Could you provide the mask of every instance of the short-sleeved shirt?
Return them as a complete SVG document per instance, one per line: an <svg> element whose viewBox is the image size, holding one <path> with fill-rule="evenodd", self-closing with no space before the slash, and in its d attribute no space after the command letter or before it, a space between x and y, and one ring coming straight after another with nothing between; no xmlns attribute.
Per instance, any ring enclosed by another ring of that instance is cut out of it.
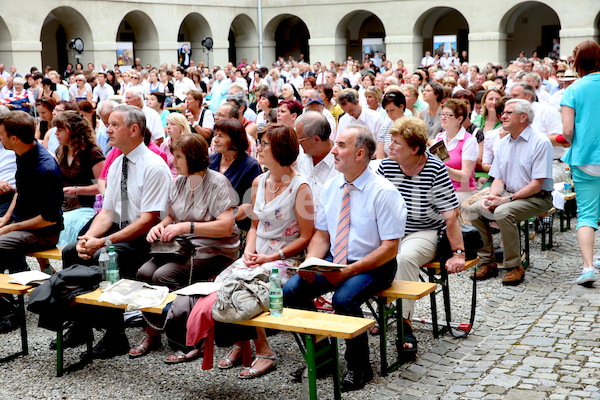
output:
<svg viewBox="0 0 600 400"><path fill-rule="evenodd" d="M60 169L55 159L37 140L35 146L21 156L16 156L17 167L16 178L16 183L18 195L16 204L12 215L12 219L19 222L40 216L46 221L57 223L42 229L57 233L63 229L62 210L63 194Z"/></svg>
<svg viewBox="0 0 600 400"><path fill-rule="evenodd" d="M315 165L314 166L313 157L305 153L298 154L297 162L298 170L303 177L307 180L312 193L314 202L318 209L320 196L322 188L326 181L338 175L339 173L334 166L334 156L330 151L320 162Z"/></svg>
<svg viewBox="0 0 600 400"><path fill-rule="evenodd" d="M70 186L88 186L94 184L96 180L93 171L93 167L98 163L106 159L105 158L100 148L96 146L90 146L75 154L70 166L65 156L59 164L62 176L62 181L63 187ZM93 207L95 196L91 195L90 196L78 195L78 201L71 200L66 197L63 206L63 211L68 211L80 207Z"/></svg>
<svg viewBox="0 0 600 400"><path fill-rule="evenodd" d="M362 111L358 118L354 118L354 117L348 114L344 114L339 120L337 132L340 133L347 129L350 125L354 124L366 126L371 132L375 140L381 128L383 121L379 113L375 111L363 106Z"/></svg>
<svg viewBox="0 0 600 400"><path fill-rule="evenodd" d="M547 136L559 134L562 134L563 130L562 118L560 113L554 107L545 103L535 102L530 105L534 112L534 119L532 125L533 128L542 134ZM566 153L567 149L561 146L553 146L553 159L560 159Z"/></svg>
<svg viewBox="0 0 600 400"><path fill-rule="evenodd" d="M112 164L108 172L107 185L103 204L103 208L114 211L117 217L116 221L125 221L134 222L140 218L142 212L157 212L166 213L172 179L169 169L163 159L141 143L127 155L128 160L128 172L127 189L129 201L128 216L121 216L122 207L121 202L121 178L124 155L120 155Z"/></svg>
<svg viewBox="0 0 600 400"><path fill-rule="evenodd" d="M216 220L219 215L231 208L237 207L237 196L227 178L219 173L208 169L199 186L192 191L189 184L189 178L181 175L174 181L169 198L169 215L175 223L186 221L207 222ZM223 255L232 259L238 259L239 232L234 223L232 234L226 237L215 238L207 236L192 234L186 234L187 238L191 240L196 249L195 258L205 259L217 255Z"/></svg>
<svg viewBox="0 0 600 400"><path fill-rule="evenodd" d="M247 203L251 203L251 189L254 179L262 173L262 170L256 159L244 153L235 159L223 175L228 179L234 189L237 193L239 200L238 204ZM222 156L220 153L215 153L210 156L209 168L213 171L220 171L220 164Z"/></svg>
<svg viewBox="0 0 600 400"><path fill-rule="evenodd" d="M364 172L352 182L355 187L350 194L350 228L348 246L348 260L353 261L360 260L378 248L384 240L392 240L404 237L407 212L404 200L392 183L366 168ZM327 231L330 237L330 248L333 249L336 238L336 233L344 189L345 179L342 173L326 182L321 192L315 227L320 230Z"/></svg>
<svg viewBox="0 0 600 400"><path fill-rule="evenodd" d="M553 190L552 145L550 141L547 137L536 131L529 125L515 140L509 135L500 140L494 161L489 174L495 178L499 178L503 180L507 191L513 193L528 185L534 179L544 179L541 189L550 192Z"/></svg>
<svg viewBox="0 0 600 400"><path fill-rule="evenodd" d="M146 125L152 135L152 140L157 141L165 138L165 132L162 123L160 115L157 111L145 105L144 104L142 111L146 118Z"/></svg>
<svg viewBox="0 0 600 400"><path fill-rule="evenodd" d="M453 186L444 163L437 157L427 152L427 160L421 172L413 176L408 176L403 173L398 163L388 158L382 160L377 173L393 183L406 202L407 208L406 234L412 233L423 230L436 230L444 226L444 220L440 213L451 210L459 206Z"/></svg>

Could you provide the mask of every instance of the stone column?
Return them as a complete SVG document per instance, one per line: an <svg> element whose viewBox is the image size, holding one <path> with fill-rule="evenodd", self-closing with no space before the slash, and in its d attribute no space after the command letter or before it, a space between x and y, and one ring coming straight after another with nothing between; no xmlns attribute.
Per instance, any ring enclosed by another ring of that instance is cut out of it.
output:
<svg viewBox="0 0 600 400"><path fill-rule="evenodd" d="M329 66L329 62L332 61L341 62L346 59L346 40L338 38L311 38L309 41L310 59L312 63L319 61L323 64Z"/></svg>
<svg viewBox="0 0 600 400"><path fill-rule="evenodd" d="M412 35L400 35L396 36L385 36L385 51L387 59L391 61L394 68L397 66L397 61L402 59L408 71L413 71L418 68L422 57L422 38Z"/></svg>
<svg viewBox="0 0 600 400"><path fill-rule="evenodd" d="M26 71L28 72L31 66L41 66L43 71L41 56L42 44L40 41L12 41L10 45L6 44L0 52L0 56L4 62L6 70L11 65L15 65L20 73L24 76Z"/></svg>
<svg viewBox="0 0 600 400"><path fill-rule="evenodd" d="M561 58L565 58L571 56L575 47L581 42L585 40L594 40L596 33L594 28L564 28L560 30L560 54Z"/></svg>
<svg viewBox="0 0 600 400"><path fill-rule="evenodd" d="M502 32L470 32L468 37L469 41L469 64L473 64L478 65L481 69L487 62L498 63L503 65L507 65L508 61L506 58L506 34Z"/></svg>

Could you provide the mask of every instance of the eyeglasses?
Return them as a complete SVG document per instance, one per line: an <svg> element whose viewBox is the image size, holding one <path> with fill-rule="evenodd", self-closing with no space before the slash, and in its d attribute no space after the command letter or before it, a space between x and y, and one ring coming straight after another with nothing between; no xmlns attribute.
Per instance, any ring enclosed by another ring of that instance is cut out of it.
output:
<svg viewBox="0 0 600 400"><path fill-rule="evenodd" d="M440 118L451 118L455 117L455 115L450 113L440 113Z"/></svg>
<svg viewBox="0 0 600 400"><path fill-rule="evenodd" d="M138 79L140 78L136 76L132 76L131 79Z"/></svg>
<svg viewBox="0 0 600 400"><path fill-rule="evenodd" d="M307 137L303 137L305 138L300 138L299 137L298 142L300 142L304 141L310 138Z"/></svg>
<svg viewBox="0 0 600 400"><path fill-rule="evenodd" d="M434 90L432 89L423 89L423 92L434 92Z"/></svg>
<svg viewBox="0 0 600 400"><path fill-rule="evenodd" d="M256 140L256 146L259 147L265 148L267 146L271 144L269 142L265 142L260 140Z"/></svg>

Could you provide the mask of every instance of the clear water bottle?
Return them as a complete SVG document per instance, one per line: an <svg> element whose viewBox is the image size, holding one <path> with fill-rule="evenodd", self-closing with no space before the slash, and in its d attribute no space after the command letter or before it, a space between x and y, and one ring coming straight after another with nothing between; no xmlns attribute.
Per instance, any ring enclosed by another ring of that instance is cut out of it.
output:
<svg viewBox="0 0 600 400"><path fill-rule="evenodd" d="M270 284L270 291L269 295L270 307L270 314L273 316L278 317L282 315L283 309L283 293L281 283L281 276L279 272L278 268L272 268L271 273L269 278Z"/></svg>
<svg viewBox="0 0 600 400"><path fill-rule="evenodd" d="M107 279L111 284L115 283L120 280L118 264L117 260L118 255L115 251L114 246L109 246L108 256L109 260L108 262Z"/></svg>
<svg viewBox="0 0 600 400"><path fill-rule="evenodd" d="M572 193L573 185L572 176L571 172L570 167L566 167L565 169L564 176L564 193L565 195L570 194Z"/></svg>
<svg viewBox="0 0 600 400"><path fill-rule="evenodd" d="M534 240L536 235L535 229L534 218L530 218L528 222L528 226L529 240Z"/></svg>
<svg viewBox="0 0 600 400"><path fill-rule="evenodd" d="M109 269L109 256L107 252L106 248L102 248L101 251L99 258L99 264L101 275L100 289L105 289L110 283L107 278L107 274Z"/></svg>
<svg viewBox="0 0 600 400"><path fill-rule="evenodd" d="M95 197L95 201L93 207L96 214L102 209L103 203L103 198L101 194L96 194Z"/></svg>

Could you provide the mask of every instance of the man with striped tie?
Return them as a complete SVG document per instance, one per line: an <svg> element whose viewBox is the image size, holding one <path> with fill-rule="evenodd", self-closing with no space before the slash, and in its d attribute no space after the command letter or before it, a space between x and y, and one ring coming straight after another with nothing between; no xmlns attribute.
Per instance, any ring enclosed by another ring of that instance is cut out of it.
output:
<svg viewBox="0 0 600 400"><path fill-rule="evenodd" d="M315 225L316 231L309 245L307 257L326 258L347 266L333 272L327 272L319 275L304 271L291 278L284 287L284 304L288 307L307 309L314 309L313 299L326 292L334 291L333 306L337 314L362 317L361 305L376 293L388 287L394 278L397 265L395 258L404 229L407 212L403 198L390 182L377 175L369 169L368 164L375 151L375 144L372 133L365 126L351 125L337 136L335 145L331 152L334 156L335 168L342 173L325 183L321 192ZM373 376L369 358L368 338L366 333L347 341L345 357L348 364L348 371L342 380L342 391L361 389Z"/></svg>

